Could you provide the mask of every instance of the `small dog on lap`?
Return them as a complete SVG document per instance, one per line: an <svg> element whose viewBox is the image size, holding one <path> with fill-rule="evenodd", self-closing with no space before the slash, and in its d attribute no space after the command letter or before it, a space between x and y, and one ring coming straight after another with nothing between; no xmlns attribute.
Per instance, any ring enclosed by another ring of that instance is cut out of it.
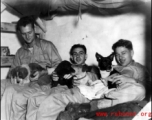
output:
<svg viewBox="0 0 152 120"><path fill-rule="evenodd" d="M14 79L15 83L16 84L24 86L23 85L30 82L30 79L36 77L34 76L35 72L39 71L37 72L41 72L45 69L43 68L38 64L36 63L31 63L29 64L24 64L20 66L18 66L12 69L11 72L11 81L13 81ZM41 74L38 79L37 81L39 85L44 85L51 81L51 77L47 74Z"/></svg>
<svg viewBox="0 0 152 120"><path fill-rule="evenodd" d="M43 85L47 85L52 83L52 79L51 76L46 73L43 73L43 72L45 69L43 67L36 63L30 63L29 65L31 73L30 76L30 78L34 78L35 77L35 73L38 72L40 73L40 75L37 81L38 85L43 86Z"/></svg>
<svg viewBox="0 0 152 120"><path fill-rule="evenodd" d="M53 81L52 79L52 87L56 87L58 84L63 85L67 85L69 89L70 88L73 88L74 84L73 86L73 79L77 80L78 81L83 84L87 84L88 80L89 80L87 75L86 72L91 70L90 69L88 66L76 65L72 64L68 61L65 60L63 61L56 67L55 71L59 77L59 80L57 81ZM73 76L69 79L65 79L64 76L65 75L67 74L71 74Z"/></svg>
<svg viewBox="0 0 152 120"><path fill-rule="evenodd" d="M76 71L72 68L72 64L68 61L65 60L63 61L56 67L55 71L59 77L59 80L57 81L53 81L52 79L52 87L56 87L58 84L62 85L66 85L69 87L67 88L72 88L73 86L73 77L69 79L64 79L64 75L67 74L71 74L75 72Z"/></svg>
<svg viewBox="0 0 152 120"><path fill-rule="evenodd" d="M25 84L30 82L29 78L30 76L30 69L28 65L26 64L22 64L24 65L18 66L16 67L11 70L11 82L13 82L14 80L15 84L18 84L22 86Z"/></svg>
<svg viewBox="0 0 152 120"><path fill-rule="evenodd" d="M98 66L100 70L101 77L106 80L107 80L109 90L111 88L116 88L116 84L112 84L112 82L110 81L112 78L113 77L116 75L121 74L119 72L112 68L112 62L114 57L114 53L111 53L109 56L105 57L104 57L98 53L96 53L95 56L98 63Z"/></svg>

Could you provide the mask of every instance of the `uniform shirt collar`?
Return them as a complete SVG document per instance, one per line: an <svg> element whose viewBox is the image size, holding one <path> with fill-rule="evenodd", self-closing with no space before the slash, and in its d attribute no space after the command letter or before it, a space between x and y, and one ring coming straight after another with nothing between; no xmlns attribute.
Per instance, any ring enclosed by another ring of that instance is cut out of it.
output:
<svg viewBox="0 0 152 120"><path fill-rule="evenodd" d="M34 45L33 48L35 46L40 47L40 39L38 38L37 37L34 41ZM25 43L24 42L23 48L27 50L28 49L28 45Z"/></svg>
<svg viewBox="0 0 152 120"><path fill-rule="evenodd" d="M133 59L130 63L130 64L126 65L129 66L132 65L130 66L134 65L135 61Z"/></svg>

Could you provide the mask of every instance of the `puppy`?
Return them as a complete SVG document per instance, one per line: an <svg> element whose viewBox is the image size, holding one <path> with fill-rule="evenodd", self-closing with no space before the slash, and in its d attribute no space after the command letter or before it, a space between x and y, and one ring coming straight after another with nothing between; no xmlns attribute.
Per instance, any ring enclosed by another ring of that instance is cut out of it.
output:
<svg viewBox="0 0 152 120"><path fill-rule="evenodd" d="M34 73L35 75L35 72L41 72L39 77L37 81L38 85L42 86L45 85L51 84L52 80L51 76L46 73L42 73L43 70L46 70L38 64L36 63L30 63L29 66L31 74L30 73L30 78L34 78L35 77Z"/></svg>
<svg viewBox="0 0 152 120"><path fill-rule="evenodd" d="M23 86L25 86L23 85L30 82L29 78L30 74L30 69L28 65L24 64L20 66L18 66L16 67L11 70L11 81L15 80L15 83L20 85Z"/></svg>
<svg viewBox="0 0 152 120"><path fill-rule="evenodd" d="M75 73L75 71L72 67L72 64L68 61L64 60L66 61L63 61L56 67L55 71L58 76L59 76L59 80L57 81L53 81L52 79L52 87L56 87L58 84L62 85L66 85L69 87L67 88L72 88L73 86L73 77L69 79L64 79L64 75L66 74L70 74Z"/></svg>
<svg viewBox="0 0 152 120"><path fill-rule="evenodd" d="M20 65L22 66L17 66L16 68L12 69L11 74L12 81L14 78L16 82L16 84L22 85L26 83L29 83L30 82L30 78L34 78L35 76L34 77L35 72L43 72L41 71L46 70L39 65L40 64L34 63L29 63L28 65L26 64ZM49 75L45 74L44 75L42 74L43 75L39 76L38 80L38 84L40 85L44 85L48 83L50 83L50 79L51 79Z"/></svg>
<svg viewBox="0 0 152 120"><path fill-rule="evenodd" d="M36 77L34 76L35 72L38 72L36 71L40 72L44 70L46 70L38 64L36 63L29 63L30 73L31 71L30 77L32 78Z"/></svg>
<svg viewBox="0 0 152 120"><path fill-rule="evenodd" d="M100 69L100 73L102 78L106 78L113 74L119 74L119 72L118 72L112 68L112 62L114 57L114 53L110 54L108 57L104 57L101 55L97 53L96 52L95 56L97 60L99 69ZM116 88L116 84L112 84L111 81L108 81L108 88Z"/></svg>

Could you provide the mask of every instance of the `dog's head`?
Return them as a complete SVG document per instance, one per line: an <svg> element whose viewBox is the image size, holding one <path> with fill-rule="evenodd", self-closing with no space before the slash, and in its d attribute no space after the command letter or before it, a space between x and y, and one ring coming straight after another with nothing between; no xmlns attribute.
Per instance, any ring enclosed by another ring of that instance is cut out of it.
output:
<svg viewBox="0 0 152 120"><path fill-rule="evenodd" d="M59 77L62 77L66 74L70 74L75 72L75 71L72 67L71 63L70 62L65 60L66 61L62 61L56 68L55 71Z"/></svg>
<svg viewBox="0 0 152 120"><path fill-rule="evenodd" d="M16 83L22 85L25 83L28 83L29 82L30 70L28 66L29 65L24 65L26 64L19 66L18 66L12 69L11 72L11 78L16 79Z"/></svg>
<svg viewBox="0 0 152 120"><path fill-rule="evenodd" d="M95 54L98 64L98 65L100 69L100 70L107 71L111 71L112 67L112 62L114 57L114 53L111 54L107 57L103 57L103 56L97 53Z"/></svg>
<svg viewBox="0 0 152 120"><path fill-rule="evenodd" d="M69 74L71 74L75 72L76 71L72 68L72 64L68 61L64 60L66 61L63 61L60 63L59 64L56 68L55 71L58 76L59 76L59 80L57 81L52 81L52 87L56 87L58 84L62 85L66 85L69 87L67 88L72 88L73 86L72 82L72 78L71 77L69 81L69 79L64 79L64 75Z"/></svg>
<svg viewBox="0 0 152 120"><path fill-rule="evenodd" d="M38 71L40 72L45 69L38 64L36 63L29 63L29 66L31 74L30 76L31 78L35 77L34 74L34 73Z"/></svg>

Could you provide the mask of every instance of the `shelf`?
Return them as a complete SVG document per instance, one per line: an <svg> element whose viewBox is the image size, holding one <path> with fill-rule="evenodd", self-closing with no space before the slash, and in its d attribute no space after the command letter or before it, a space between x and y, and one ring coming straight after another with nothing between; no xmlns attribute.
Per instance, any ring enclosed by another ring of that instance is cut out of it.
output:
<svg viewBox="0 0 152 120"><path fill-rule="evenodd" d="M8 56L1 56L1 67L11 67L11 65L13 61L15 55L10 55Z"/></svg>
<svg viewBox="0 0 152 120"><path fill-rule="evenodd" d="M17 33L15 32L17 32L16 29L16 23L11 23L1 22L1 32ZM42 31L39 27L35 25L35 33L37 34L41 34L42 32Z"/></svg>

